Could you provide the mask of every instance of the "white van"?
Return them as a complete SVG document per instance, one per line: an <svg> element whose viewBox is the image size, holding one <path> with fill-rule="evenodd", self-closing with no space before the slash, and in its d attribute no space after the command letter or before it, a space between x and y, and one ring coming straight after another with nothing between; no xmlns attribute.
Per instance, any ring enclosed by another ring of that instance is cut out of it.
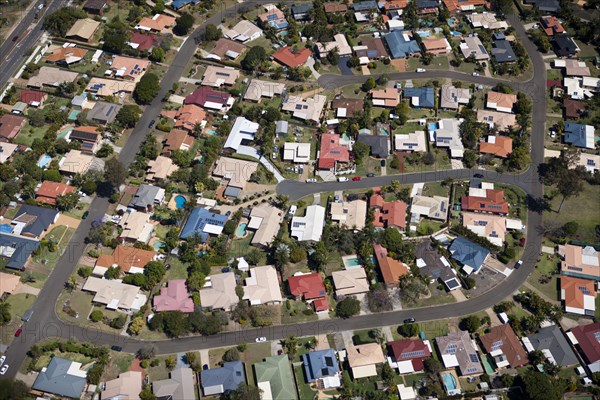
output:
<svg viewBox="0 0 600 400"><path fill-rule="evenodd" d="M297 210L297 206L296 205L292 205L289 210L289 215L294 216Z"/></svg>
<svg viewBox="0 0 600 400"><path fill-rule="evenodd" d="M338 180L338 182L347 182L349 179L346 177L339 177Z"/></svg>

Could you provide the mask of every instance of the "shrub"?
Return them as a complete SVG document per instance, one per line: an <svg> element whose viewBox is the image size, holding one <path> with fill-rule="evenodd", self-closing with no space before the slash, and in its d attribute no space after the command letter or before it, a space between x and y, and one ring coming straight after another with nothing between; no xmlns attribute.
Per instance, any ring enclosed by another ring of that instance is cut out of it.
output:
<svg viewBox="0 0 600 400"><path fill-rule="evenodd" d="M103 315L102 311L98 310L94 310L90 315L89 319L94 322L98 322L102 320L103 316Z"/></svg>

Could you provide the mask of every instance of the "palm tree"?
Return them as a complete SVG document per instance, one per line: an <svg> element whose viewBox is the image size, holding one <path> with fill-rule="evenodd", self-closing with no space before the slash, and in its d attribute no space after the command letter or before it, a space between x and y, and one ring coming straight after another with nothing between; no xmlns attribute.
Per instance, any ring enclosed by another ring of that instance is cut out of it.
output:
<svg viewBox="0 0 600 400"><path fill-rule="evenodd" d="M298 339L294 336L290 336L286 339L283 339L281 342L283 348L288 355L288 358L293 359L293 358L297 352L298 348Z"/></svg>

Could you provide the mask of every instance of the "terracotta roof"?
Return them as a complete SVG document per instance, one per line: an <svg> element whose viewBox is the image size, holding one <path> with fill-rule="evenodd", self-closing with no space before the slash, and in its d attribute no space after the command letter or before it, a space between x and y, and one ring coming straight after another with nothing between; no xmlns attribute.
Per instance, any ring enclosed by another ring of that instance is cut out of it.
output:
<svg viewBox="0 0 600 400"><path fill-rule="evenodd" d="M146 71L149 67L151 63L149 60L145 60L141 59L122 56L114 56L111 63L110 70L115 71L115 77L126 78L131 80L138 81L144 75Z"/></svg>
<svg viewBox="0 0 600 400"><path fill-rule="evenodd" d="M486 0L443 0L444 4L450 13L461 11L464 7L481 6L486 4Z"/></svg>
<svg viewBox="0 0 600 400"><path fill-rule="evenodd" d="M272 54L273 59L291 68L297 67L305 64L308 59L312 53L309 49L305 48L292 52L292 49L287 46L278 50Z"/></svg>
<svg viewBox="0 0 600 400"><path fill-rule="evenodd" d="M291 294L297 297L302 297L307 300L326 297L326 292L322 277L320 273L311 273L309 274L298 275L288 278L288 282Z"/></svg>
<svg viewBox="0 0 600 400"><path fill-rule="evenodd" d="M504 199L504 191L497 189L486 189L486 197L464 196L461 199L461 204L462 210L473 211L483 211L504 214L508 214L509 209L508 204Z"/></svg>
<svg viewBox="0 0 600 400"><path fill-rule="evenodd" d="M569 99L571 98L565 98L563 102L565 117L570 118L579 118L581 113L588 107L587 103L579 100Z"/></svg>
<svg viewBox="0 0 600 400"><path fill-rule="evenodd" d="M188 313L194 312L194 304L192 299L188 293L185 279L180 279L176 280L170 280L167 282L167 286L160 289L160 293L153 298L153 305L156 311L178 311Z"/></svg>
<svg viewBox="0 0 600 400"><path fill-rule="evenodd" d="M379 207L383 207L384 201L383 197L378 193L374 193L370 198L369 202L369 206L372 208Z"/></svg>
<svg viewBox="0 0 600 400"><path fill-rule="evenodd" d="M560 280L561 291L562 295L561 296L564 303L565 307L580 309L586 309L585 298L586 295L595 298L596 296L596 281L561 275Z"/></svg>
<svg viewBox="0 0 600 400"><path fill-rule="evenodd" d="M208 114L200 107L194 104L187 104L179 108L175 116L175 123L174 127L184 129L191 131L194 129L194 125L198 122L201 122L205 120Z"/></svg>
<svg viewBox="0 0 600 400"><path fill-rule="evenodd" d="M512 153L512 138L507 137L503 136L489 136L488 141L484 142L480 142L480 152L483 153L492 154L496 156L504 158Z"/></svg>
<svg viewBox="0 0 600 400"><path fill-rule="evenodd" d="M48 97L47 93L39 91L23 89L19 93L19 100L17 101L23 102L29 105L33 103L43 103Z"/></svg>
<svg viewBox="0 0 600 400"><path fill-rule="evenodd" d="M376 243L373 246L375 254L383 279L386 284L398 284L400 277L409 273L409 269L407 265L400 261L392 258L388 256L387 249Z"/></svg>
<svg viewBox="0 0 600 400"><path fill-rule="evenodd" d="M74 47L60 47L52 52L47 58L47 61L53 63L64 61L70 64L70 63L78 61L84 57L88 52L86 49Z"/></svg>
<svg viewBox="0 0 600 400"><path fill-rule="evenodd" d="M56 200L58 196L63 196L74 191L76 189L69 185L63 183L48 181L44 181L41 185L36 192L36 200L48 204L56 205Z"/></svg>
<svg viewBox="0 0 600 400"><path fill-rule="evenodd" d="M190 150L194 143L194 138L187 133L186 131L178 129L174 129L168 133L165 137L164 144L162 151L162 155L170 155L172 151L179 150Z"/></svg>
<svg viewBox="0 0 600 400"><path fill-rule="evenodd" d="M564 28L558 19L554 16L547 16L541 18L541 22L544 28L544 32L549 36L553 36L555 34L562 33L565 31Z"/></svg>
<svg viewBox="0 0 600 400"><path fill-rule="evenodd" d="M101 254L96 262L96 266L107 268L109 268L115 264L119 265L122 271L129 272L132 267L144 268L147 263L153 260L153 259L157 252L119 245L115 249L112 254Z"/></svg>
<svg viewBox="0 0 600 400"><path fill-rule="evenodd" d="M487 353L491 353L497 350L501 350L509 364L513 368L520 367L529 363L527 353L509 324L503 324L503 325L492 327L488 333L479 337Z"/></svg>
<svg viewBox="0 0 600 400"><path fill-rule="evenodd" d="M347 5L342 3L329 2L323 4L324 11L327 13L345 12L349 9Z"/></svg>
<svg viewBox="0 0 600 400"><path fill-rule="evenodd" d="M323 311L325 311L329 309L329 304L327 298L321 298L319 299L315 299L312 303L316 312Z"/></svg>
<svg viewBox="0 0 600 400"><path fill-rule="evenodd" d="M318 163L318 169L329 169L334 168L336 161L341 162L349 162L349 148L340 144L340 135L326 133L321 135L320 152Z"/></svg>
<svg viewBox="0 0 600 400"><path fill-rule="evenodd" d="M492 108L507 108L511 109L517 101L517 96L514 94L509 94L492 91L487 92L487 107Z"/></svg>
<svg viewBox="0 0 600 400"><path fill-rule="evenodd" d="M575 327L571 330L571 334L576 338L579 347L585 358L589 364L600 362L600 344L598 338L600 335L600 321L589 325Z"/></svg>
<svg viewBox="0 0 600 400"><path fill-rule="evenodd" d="M9 114L5 114L0 117L0 136L7 139L11 139L17 136L22 128L25 124L26 118L22 116L20 116Z"/></svg>
<svg viewBox="0 0 600 400"><path fill-rule="evenodd" d="M247 48L244 44L225 38L221 38L215 43L215 47L211 51L211 53L220 57L223 58L225 57L227 52L230 51L238 54L242 54Z"/></svg>
<svg viewBox="0 0 600 400"><path fill-rule="evenodd" d="M400 200L395 200L397 201L387 202L383 201L383 205L379 208L375 209L373 225L376 227L396 227L402 229L406 228L406 214L407 204ZM371 203L371 207L373 207L373 203Z"/></svg>
<svg viewBox="0 0 600 400"><path fill-rule="evenodd" d="M399 10L403 9L407 7L409 2L408 0L393 0L384 2L383 8L386 12L395 10Z"/></svg>
<svg viewBox="0 0 600 400"><path fill-rule="evenodd" d="M405 340L392 341L387 343L388 349L388 354L391 354L396 362L411 360L415 372L424 370L423 361L431 356L431 351L424 341L420 339L403 339Z"/></svg>
<svg viewBox="0 0 600 400"><path fill-rule="evenodd" d="M136 44L139 51L147 51L154 47L158 40L158 36L153 34L147 34L133 31L129 40L129 43Z"/></svg>
<svg viewBox="0 0 600 400"><path fill-rule="evenodd" d="M144 17L136 26L137 29L142 29L146 28L150 30L158 31L162 31L162 30L175 24L175 18L167 15L161 14L157 14L152 18Z"/></svg>

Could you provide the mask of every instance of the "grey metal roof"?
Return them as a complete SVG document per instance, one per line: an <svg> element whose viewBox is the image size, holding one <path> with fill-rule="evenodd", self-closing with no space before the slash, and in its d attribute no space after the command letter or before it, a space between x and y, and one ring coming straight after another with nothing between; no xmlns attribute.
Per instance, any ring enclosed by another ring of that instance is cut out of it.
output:
<svg viewBox="0 0 600 400"><path fill-rule="evenodd" d="M33 389L48 393L51 393L70 398L79 398L83 390L86 383L86 378L68 374L68 370L72 363L71 361L57 357L53 357L45 371L41 372L36 379L32 387Z"/></svg>
<svg viewBox="0 0 600 400"><path fill-rule="evenodd" d="M51 208L42 207L30 205L22 205L13 220L25 219L29 216L35 216L32 220L25 225L21 232L23 234L31 234L37 237L41 235L49 226L53 224L58 214L58 211Z"/></svg>
<svg viewBox="0 0 600 400"><path fill-rule="evenodd" d="M534 349L539 350L548 350L558 365L563 366L570 366L578 363L578 359L571 348L560 328L555 325L542 328L535 334L528 336L530 342Z"/></svg>
<svg viewBox="0 0 600 400"><path fill-rule="evenodd" d="M286 135L288 132L288 122L283 120L281 120L276 122L276 133L279 134L285 133Z"/></svg>
<svg viewBox="0 0 600 400"><path fill-rule="evenodd" d="M513 62L517 61L517 58L515 54L509 41L505 40L496 40L492 43L494 47L491 50L492 55L495 57L496 61L500 63Z"/></svg>
<svg viewBox="0 0 600 400"><path fill-rule="evenodd" d="M389 155L389 137L385 136L378 136L362 134L359 134L357 138L358 141L367 145L371 146L371 153L374 157L383 158L387 158Z"/></svg>
<svg viewBox="0 0 600 400"><path fill-rule="evenodd" d="M136 193L130 202L129 207L138 208L145 208L149 206L154 204L154 200L161 189L161 188L156 186L145 184L141 184Z"/></svg>
<svg viewBox="0 0 600 400"><path fill-rule="evenodd" d="M7 264L7 268L22 270L32 253L38 249L41 243L36 239L16 235L5 233L0 233L0 247L8 249L14 250L8 259ZM4 256L3 252L0 252L0 256Z"/></svg>
<svg viewBox="0 0 600 400"><path fill-rule="evenodd" d="M87 118L91 120L97 121L104 124L112 123L115 119L119 111L123 107L120 105L111 103L103 101L98 101L94 106L88 113Z"/></svg>
<svg viewBox="0 0 600 400"><path fill-rule="evenodd" d="M234 362L225 362L221 368L215 368L207 370L203 370L201 373L201 382L206 395L206 389L217 386L222 386L224 392L233 391L243 382L245 382L244 364L240 361L236 361Z"/></svg>

